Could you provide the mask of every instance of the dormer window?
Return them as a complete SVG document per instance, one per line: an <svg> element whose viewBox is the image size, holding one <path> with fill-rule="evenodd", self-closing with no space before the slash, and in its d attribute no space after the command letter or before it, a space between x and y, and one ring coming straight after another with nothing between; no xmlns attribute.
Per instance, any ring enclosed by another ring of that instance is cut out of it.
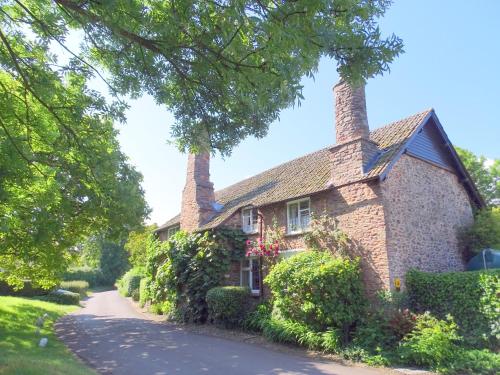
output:
<svg viewBox="0 0 500 375"><path fill-rule="evenodd" d="M246 233L256 233L258 230L258 213L256 208L246 208L242 209L242 230Z"/></svg>
<svg viewBox="0 0 500 375"><path fill-rule="evenodd" d="M287 232L290 234L300 233L305 231L309 229L310 221L310 198L300 199L301 200L292 201L287 203Z"/></svg>

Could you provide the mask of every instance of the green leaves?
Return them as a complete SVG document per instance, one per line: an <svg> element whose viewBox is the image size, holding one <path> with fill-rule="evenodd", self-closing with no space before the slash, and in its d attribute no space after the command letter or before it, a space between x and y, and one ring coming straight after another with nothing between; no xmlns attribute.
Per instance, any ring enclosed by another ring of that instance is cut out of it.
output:
<svg viewBox="0 0 500 375"><path fill-rule="evenodd" d="M237 255L241 258L244 247L245 234L241 231L230 229L220 229L220 230L189 234L181 231L170 237L168 242L161 242L150 236L148 249L147 276L150 281L151 298L153 303L160 303L167 300L174 302L178 318L184 321L193 322L205 322L208 314L206 296L209 290L222 284L224 276L229 270L231 260Z"/></svg>
<svg viewBox="0 0 500 375"><path fill-rule="evenodd" d="M115 95L128 95L135 97L148 93L174 113L176 120L171 132L181 150L199 151L204 145L200 141L205 131L209 133L211 150L226 155L243 139L249 136L264 137L270 124L277 119L281 110L302 99L301 77L313 75L322 56L334 58L342 76L348 80L360 81L388 70L389 64L402 50L402 41L393 35L383 39L377 27L377 18L382 16L390 4L388 0L339 1L305 0L276 2L245 0L226 2L186 0L162 1L117 0L100 2L81 2L73 0L12 1L3 2L1 16L2 28L18 38L18 45L27 34L36 36L37 42L32 44L43 51L52 43L68 48L64 40L70 29L80 29L84 35L81 51L72 51L73 57L67 69L91 75L98 71L89 64L95 64L105 71ZM43 64L39 70L51 72L51 67ZM49 56L40 51L38 58L42 57L49 63ZM14 49L14 57L24 55L21 50ZM20 69L13 67L13 73L20 74Z"/></svg>
<svg viewBox="0 0 500 375"><path fill-rule="evenodd" d="M326 253L311 251L307 251L286 259L275 265L265 280L272 291L274 307L284 319L288 319L304 324L317 331L323 331L330 328L340 329L345 332L361 315L364 305L364 299L360 274L359 262L339 257L335 258Z"/></svg>
<svg viewBox="0 0 500 375"><path fill-rule="evenodd" d="M493 160L489 164L484 156L478 156L467 150L461 148L455 147L456 150L466 168L483 198L488 205L494 205L500 203L500 160Z"/></svg>

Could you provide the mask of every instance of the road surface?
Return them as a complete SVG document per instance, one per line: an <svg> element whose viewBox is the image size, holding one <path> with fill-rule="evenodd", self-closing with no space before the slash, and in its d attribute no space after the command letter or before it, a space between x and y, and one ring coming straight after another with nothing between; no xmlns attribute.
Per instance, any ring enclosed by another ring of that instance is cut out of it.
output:
<svg viewBox="0 0 500 375"><path fill-rule="evenodd" d="M83 308L61 319L56 326L57 333L72 351L100 373L120 375L169 375L173 374L188 375L223 375L230 374L245 375L272 374L317 375L321 374L340 375L379 375L389 372L383 369L345 366L331 361L313 359L306 356L275 351L253 344L193 333L175 325L153 320L149 315L142 313L128 300L114 290L95 293L85 302Z"/></svg>

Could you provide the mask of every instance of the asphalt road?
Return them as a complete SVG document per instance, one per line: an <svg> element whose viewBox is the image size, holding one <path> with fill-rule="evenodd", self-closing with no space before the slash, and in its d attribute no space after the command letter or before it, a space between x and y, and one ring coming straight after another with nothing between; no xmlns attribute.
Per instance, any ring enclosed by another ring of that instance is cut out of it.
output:
<svg viewBox="0 0 500 375"><path fill-rule="evenodd" d="M82 309L61 319L56 327L59 336L73 352L101 373L120 375L164 375L177 374L194 375L198 374L209 375L237 374L242 375L272 374L317 375L321 374L350 375L380 375L388 372L382 369L351 367L328 361L312 359L306 356L279 352L253 344L193 333L171 324L154 320L148 315L142 313L128 300L120 296L117 291L106 291L93 294L86 302Z"/></svg>

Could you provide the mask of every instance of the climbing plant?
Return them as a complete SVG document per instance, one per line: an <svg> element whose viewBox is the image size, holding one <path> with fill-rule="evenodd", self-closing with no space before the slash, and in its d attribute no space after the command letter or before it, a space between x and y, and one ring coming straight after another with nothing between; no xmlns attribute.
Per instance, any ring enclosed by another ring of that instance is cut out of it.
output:
<svg viewBox="0 0 500 375"><path fill-rule="evenodd" d="M152 245L148 255L147 270L153 302L160 303L166 300L171 301L174 311L171 312L180 320L187 322L204 322L208 316L206 297L208 290L222 284L225 275L229 272L231 260L240 259L243 255L246 237L242 231L229 229L220 229L190 234L180 230L166 242L162 243L152 238Z"/></svg>

